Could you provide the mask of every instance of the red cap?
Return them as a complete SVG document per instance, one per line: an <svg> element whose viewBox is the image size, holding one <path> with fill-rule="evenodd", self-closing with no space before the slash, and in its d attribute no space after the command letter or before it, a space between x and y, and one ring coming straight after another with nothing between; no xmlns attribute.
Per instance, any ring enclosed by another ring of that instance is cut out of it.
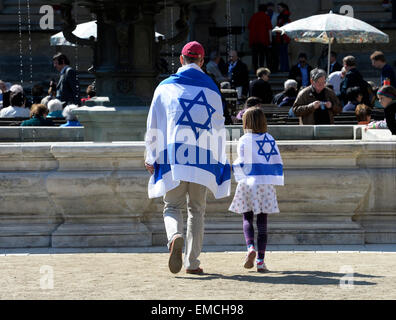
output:
<svg viewBox="0 0 396 320"><path fill-rule="evenodd" d="M203 47L200 43L196 41L193 41L188 43L183 47L182 51L182 55L194 58L201 58L205 56L205 52Z"/></svg>

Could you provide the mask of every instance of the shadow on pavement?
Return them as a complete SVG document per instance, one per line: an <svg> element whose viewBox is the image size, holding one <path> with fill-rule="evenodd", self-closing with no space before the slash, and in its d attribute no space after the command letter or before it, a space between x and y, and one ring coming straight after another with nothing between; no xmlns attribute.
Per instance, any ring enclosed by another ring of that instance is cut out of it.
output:
<svg viewBox="0 0 396 320"><path fill-rule="evenodd" d="M230 276L214 273L204 273L203 275L191 277L176 277L178 278L196 280L213 280L217 279L228 280L242 281L258 283L281 284L308 285L340 285L340 281L347 275L343 273L338 273L315 271L272 271L260 274L255 271L249 271L249 275L234 275ZM354 273L353 276L353 285L362 286L370 286L375 285L378 283L368 281L356 280L356 278L382 278L381 276L377 276ZM351 279L349 278L344 280Z"/></svg>

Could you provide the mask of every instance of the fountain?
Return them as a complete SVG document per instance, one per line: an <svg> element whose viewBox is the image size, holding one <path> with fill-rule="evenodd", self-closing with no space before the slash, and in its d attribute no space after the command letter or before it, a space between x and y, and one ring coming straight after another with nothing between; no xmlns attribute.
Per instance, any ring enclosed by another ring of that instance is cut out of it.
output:
<svg viewBox="0 0 396 320"><path fill-rule="evenodd" d="M189 30L187 22L189 5L203 3L196 0L166 0L138 0L134 1L108 0L95 1L91 0L52 0L45 1L60 10L64 22L63 33L68 42L94 47L94 59L93 68L96 78L96 87L99 97L89 101L75 112L85 128L85 139L89 141L109 141L142 140L144 136L146 119L151 98L157 83L158 72L156 66L162 46L166 44L171 46L179 42L186 40ZM98 27L97 40L80 39L72 33L76 26L72 11L74 5L87 8L96 15ZM175 24L176 33L171 39L155 41L155 16L166 7L180 6L180 15Z"/></svg>

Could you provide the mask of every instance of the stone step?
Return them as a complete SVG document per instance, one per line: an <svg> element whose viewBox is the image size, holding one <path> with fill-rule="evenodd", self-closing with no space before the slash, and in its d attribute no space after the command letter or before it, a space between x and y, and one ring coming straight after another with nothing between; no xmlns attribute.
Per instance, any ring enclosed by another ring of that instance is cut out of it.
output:
<svg viewBox="0 0 396 320"><path fill-rule="evenodd" d="M383 7L377 4L376 5L372 4L370 5L362 5L352 6L354 10L354 13L365 12L378 13L382 13L384 12L389 13L391 12L385 11Z"/></svg>
<svg viewBox="0 0 396 320"><path fill-rule="evenodd" d="M355 18L362 20L366 22L384 21L388 21L392 19L392 13L383 11L384 12L374 12L376 13L370 12L355 12Z"/></svg>
<svg viewBox="0 0 396 320"><path fill-rule="evenodd" d="M333 0L333 3L335 6L350 5L353 7L357 5L376 5L381 7L382 2L378 0L350 0L346 1L340 0Z"/></svg>

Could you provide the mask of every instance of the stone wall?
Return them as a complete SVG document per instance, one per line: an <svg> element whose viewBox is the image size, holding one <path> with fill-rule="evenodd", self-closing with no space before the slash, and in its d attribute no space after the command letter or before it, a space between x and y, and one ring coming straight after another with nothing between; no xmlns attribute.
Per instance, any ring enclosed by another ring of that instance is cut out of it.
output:
<svg viewBox="0 0 396 320"><path fill-rule="evenodd" d="M166 241L162 217L162 199L147 199L148 174L143 168L144 142L95 143L85 142L66 143L26 143L0 144L0 247L91 247L164 245ZM281 214L269 217L269 244L341 244L396 243L396 199L393 194L396 189L396 141L339 141L280 141L279 145L285 166L285 186L276 187ZM206 218L205 245L243 244L241 217L227 211L233 196L216 201L209 193ZM231 160L236 156L236 141L228 143L228 153Z"/></svg>

